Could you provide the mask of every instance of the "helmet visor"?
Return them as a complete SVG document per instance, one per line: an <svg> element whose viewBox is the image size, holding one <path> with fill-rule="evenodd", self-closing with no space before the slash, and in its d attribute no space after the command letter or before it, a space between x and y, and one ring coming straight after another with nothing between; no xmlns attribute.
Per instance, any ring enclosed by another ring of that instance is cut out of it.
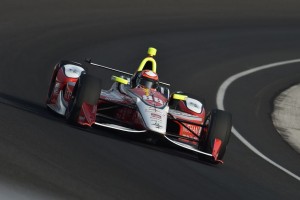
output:
<svg viewBox="0 0 300 200"><path fill-rule="evenodd" d="M148 89L153 88L157 88L158 84L158 82L152 80L141 78L139 84L140 85L145 87L146 88L150 88Z"/></svg>

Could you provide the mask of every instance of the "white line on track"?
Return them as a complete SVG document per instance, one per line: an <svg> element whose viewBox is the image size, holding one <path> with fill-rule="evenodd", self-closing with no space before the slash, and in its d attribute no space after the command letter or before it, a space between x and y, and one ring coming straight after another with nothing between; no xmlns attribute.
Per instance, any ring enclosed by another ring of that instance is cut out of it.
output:
<svg viewBox="0 0 300 200"><path fill-rule="evenodd" d="M225 110L224 105L224 99L226 91L231 84L238 79L248 75L252 73L271 68L300 62L300 59L293 59L295 60L290 60L279 62L269 64L256 67L239 73L232 76L225 80L219 88L217 94L217 100L216 98L217 103L217 107L222 110ZM263 159L279 169L291 176L299 181L300 181L300 177L287 169L278 164L266 156L257 149L250 143L233 127L232 128L232 133L245 145L252 151Z"/></svg>

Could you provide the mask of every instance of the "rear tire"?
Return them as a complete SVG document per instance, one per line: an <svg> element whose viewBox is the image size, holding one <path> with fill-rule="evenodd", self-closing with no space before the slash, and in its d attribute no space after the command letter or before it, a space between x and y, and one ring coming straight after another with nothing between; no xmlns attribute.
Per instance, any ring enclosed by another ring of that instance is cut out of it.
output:
<svg viewBox="0 0 300 200"><path fill-rule="evenodd" d="M212 153L215 139L217 138L221 140L222 142L217 159L222 160L226 151L227 144L228 144L231 133L232 121L232 117L230 113L225 111L215 109L211 111L211 113L207 116L206 123L204 124L208 124L208 129L207 136L204 149L205 149L205 152L210 153Z"/></svg>
<svg viewBox="0 0 300 200"><path fill-rule="evenodd" d="M71 123L77 123L77 120L79 116L82 105L85 102L91 105L96 105L100 96L101 88L101 81L95 77L88 75L84 73L79 78L73 90L70 101L65 114L67 121Z"/></svg>

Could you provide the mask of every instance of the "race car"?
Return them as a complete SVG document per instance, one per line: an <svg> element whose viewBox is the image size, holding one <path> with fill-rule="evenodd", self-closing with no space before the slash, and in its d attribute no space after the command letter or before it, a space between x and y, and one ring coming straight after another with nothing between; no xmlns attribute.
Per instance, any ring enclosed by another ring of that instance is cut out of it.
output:
<svg viewBox="0 0 300 200"><path fill-rule="evenodd" d="M146 133L151 136L161 138L181 148L187 149L194 152L202 159L204 158L215 164L221 163L230 137L232 124L232 118L230 113L225 111L214 109L209 112L205 109L203 103L192 95L179 91L170 93L170 84L159 81L157 70L157 64L154 58L157 52L155 48L149 47L147 57L143 59L135 73L133 74L119 70L94 63L90 59L86 59L82 64L77 62L64 60L55 65L48 92L46 103L47 107L59 114L64 116L68 122L74 123L83 126L101 126L127 132L138 133ZM86 68L91 66L113 71L121 75L111 77L113 83L110 89L102 89L100 79L87 72Z"/></svg>

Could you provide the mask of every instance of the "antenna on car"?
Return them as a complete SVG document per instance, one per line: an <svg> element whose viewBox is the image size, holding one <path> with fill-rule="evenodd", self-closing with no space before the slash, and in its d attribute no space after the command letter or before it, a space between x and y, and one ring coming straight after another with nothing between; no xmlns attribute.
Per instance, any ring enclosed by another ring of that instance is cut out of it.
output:
<svg viewBox="0 0 300 200"><path fill-rule="evenodd" d="M109 67L102 65L94 63L93 64L91 58L85 58L84 62L85 62L91 65L105 69L117 72L123 74L131 76L134 74L130 73L123 71L119 70Z"/></svg>
<svg viewBox="0 0 300 200"><path fill-rule="evenodd" d="M151 47L149 47L148 50L147 55L148 53L148 57L145 58L141 63L138 69L138 71L141 71L146 63L147 62L152 62L153 66L152 70L155 72L156 72L156 61L152 58L156 55L157 51L155 48ZM126 75L133 76L133 74L131 73L126 72L102 65L94 63L93 63L91 58L85 58L84 61L85 62L93 66L99 67L105 69L113 71ZM170 84L162 82L158 82L161 84L166 86L170 86Z"/></svg>

